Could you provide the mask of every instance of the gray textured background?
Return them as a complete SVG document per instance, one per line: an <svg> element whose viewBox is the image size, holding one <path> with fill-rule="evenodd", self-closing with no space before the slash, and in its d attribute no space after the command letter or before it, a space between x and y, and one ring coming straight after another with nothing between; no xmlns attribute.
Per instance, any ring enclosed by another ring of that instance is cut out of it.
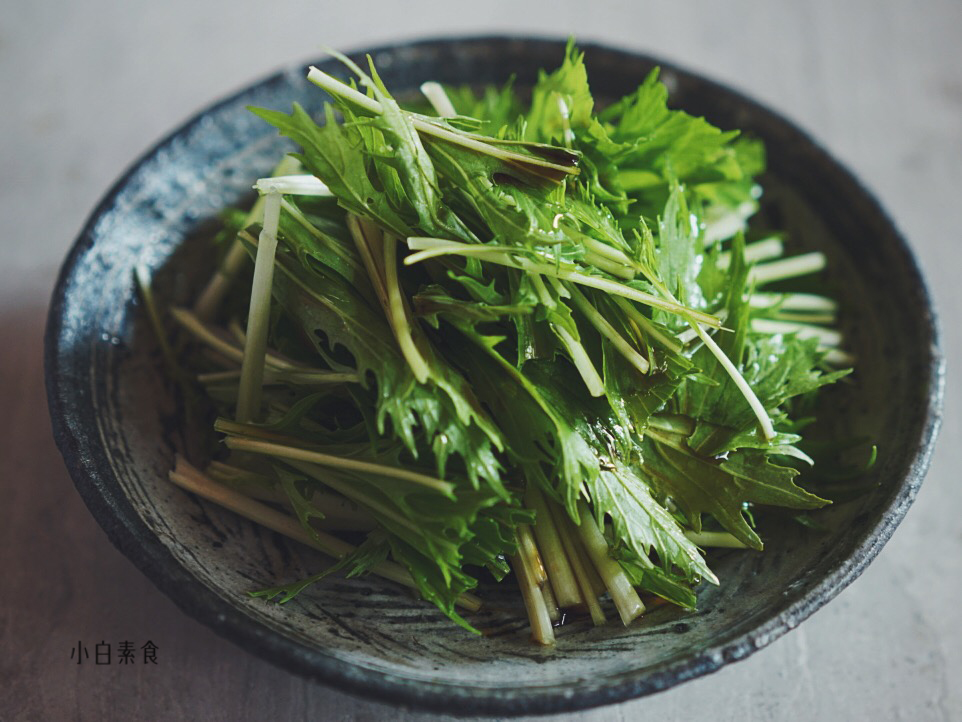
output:
<svg viewBox="0 0 962 722"><path fill-rule="evenodd" d="M0 665L0 720L93 719L423 719L420 715L371 704L301 680L253 658L186 617L108 543L73 489L49 435L41 373L41 337L46 305L58 265L94 203L129 163L159 137L201 107L279 66L316 57L322 44L347 49L375 43L454 33L506 32L578 37L649 52L732 85L791 117L862 177L893 215L920 256L941 313L949 375L945 423L928 480L901 529L863 577L804 625L748 660L658 696L572 716L579 720L687 719L708 715L722 720L962 719L962 631L957 615L962 557L960 406L953 365L962 350L959 228L962 175L962 2L927 2L811 0L795 3L741 1L658 3L489 0L484 3L372 2L335 3L171 0L156 3L89 0L80 2L6 2L0 17L0 250ZM72 665L69 651L80 639L91 646L101 640L153 641L159 648L157 667Z"/></svg>

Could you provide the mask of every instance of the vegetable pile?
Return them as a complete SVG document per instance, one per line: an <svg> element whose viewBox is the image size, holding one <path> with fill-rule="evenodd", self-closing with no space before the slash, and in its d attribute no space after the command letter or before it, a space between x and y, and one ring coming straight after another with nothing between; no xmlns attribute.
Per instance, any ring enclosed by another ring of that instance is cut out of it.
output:
<svg viewBox="0 0 962 722"><path fill-rule="evenodd" d="M785 258L782 236L748 231L748 220L759 208L763 145L667 106L668 94L654 70L632 94L601 110L592 100L582 53L570 43L560 69L540 76L525 104L510 84L475 92L425 83L422 112L401 108L371 66L367 72L342 57L357 79L347 84L312 67L308 78L333 98L320 124L297 105L291 113L251 109L300 147L255 186L261 195L252 209L224 214L234 242L193 309L173 309L174 319L203 349L195 374L216 406L225 449L202 473L180 458L171 480L338 559L313 577L255 593L285 602L334 571L378 574L411 587L464 628L475 631L462 612L478 609L478 579L516 577L536 640L549 645L561 611L574 609L604 623L607 593L625 625L645 611L642 594L692 609L700 582L719 583L702 551L711 545L763 549L752 519L764 506L811 510L829 503L795 482L812 463L800 434L810 422L813 394L851 371L835 323L836 303L825 296L785 291L787 279L818 272L826 261L818 252ZM240 278L253 267L250 294L237 303Z"/></svg>

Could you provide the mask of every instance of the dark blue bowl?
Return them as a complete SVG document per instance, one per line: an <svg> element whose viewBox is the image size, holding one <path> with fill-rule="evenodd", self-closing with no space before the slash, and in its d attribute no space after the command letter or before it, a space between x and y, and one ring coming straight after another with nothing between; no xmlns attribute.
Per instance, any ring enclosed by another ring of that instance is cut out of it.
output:
<svg viewBox="0 0 962 722"><path fill-rule="evenodd" d="M790 122L730 89L646 56L584 45L595 97L609 101L634 89L652 67L660 64L674 104L726 128L739 128L764 140L768 148L767 211L780 216L797 248L818 248L832 257L828 277L839 293L851 344L862 361L854 383L831 392L822 425L870 437L880 445L879 462L870 474L878 488L855 501L828 509L822 518L832 530L821 535L791 524L764 529L765 553L729 553L713 561L723 586L701 588L696 615L662 606L628 629L574 624L561 630L555 650L532 647L514 585L482 591L489 604L473 621L488 633L480 639L463 633L434 610L388 582L334 580L280 608L244 594L278 579L296 579L322 563L316 554L180 491L165 480L175 452L209 431L164 375L159 351L132 282L138 264L149 270L162 303L187 303L214 265L194 239L208 231L218 209L247 195L253 180L267 172L287 146L274 131L244 110L250 104L287 110L295 99L311 111L319 110L324 95L305 82L303 67L280 72L207 109L156 145L124 175L97 206L66 260L53 295L46 335L46 380L54 435L79 492L114 544L186 612L247 649L299 674L384 701L458 713L509 715L570 710L611 703L655 692L744 658L803 621L858 576L894 532L920 487L940 422L943 370L932 305L915 259L887 214L852 175ZM370 50L388 87L404 94L430 79L448 83L501 83L514 73L521 89L562 60L563 41L491 37L419 42ZM327 60L317 65L343 77L340 64Z"/></svg>

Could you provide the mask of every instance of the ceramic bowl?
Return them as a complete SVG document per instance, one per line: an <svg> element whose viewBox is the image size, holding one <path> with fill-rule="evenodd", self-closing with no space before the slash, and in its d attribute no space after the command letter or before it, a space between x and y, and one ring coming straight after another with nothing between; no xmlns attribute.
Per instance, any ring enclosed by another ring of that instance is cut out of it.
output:
<svg viewBox="0 0 962 722"><path fill-rule="evenodd" d="M761 527L767 551L719 554L711 561L723 584L701 588L697 614L661 606L627 629L615 622L596 628L579 621L560 630L555 648L532 646L517 591L512 582L480 591L489 604L471 620L485 635L471 636L399 587L371 578L349 581L331 579L284 607L248 597L246 591L307 575L325 562L314 552L184 493L166 480L174 453L207 432L208 421L183 401L165 375L158 348L132 280L137 265L151 274L161 304L188 303L214 266L196 239L209 231L220 208L249 196L252 180L267 173L287 146L276 132L244 109L248 104L287 110L295 99L312 112L319 111L325 95L305 81L305 67L289 68L211 106L164 139L133 165L97 206L67 258L52 298L46 337L46 380L55 437L82 498L115 545L187 613L248 650L296 673L382 701L465 714L545 713L601 705L655 692L744 658L802 622L860 574L892 534L919 490L939 423L942 369L932 305L915 259L889 217L853 176L793 124L735 91L650 57L588 44L584 48L595 98L608 102L634 89L654 65L660 65L673 103L724 128L739 128L766 141L770 169L765 178L765 215L790 230L794 249L820 248L831 257L827 280L838 295L851 345L861 362L853 382L833 390L823 405L823 426L876 440L880 459L869 475L875 490L823 513L827 533L782 523ZM563 58L563 41L486 37L418 42L369 50L386 84L403 97L428 79L455 84L503 83L514 73L522 90ZM323 59L318 66L343 78L339 63Z"/></svg>

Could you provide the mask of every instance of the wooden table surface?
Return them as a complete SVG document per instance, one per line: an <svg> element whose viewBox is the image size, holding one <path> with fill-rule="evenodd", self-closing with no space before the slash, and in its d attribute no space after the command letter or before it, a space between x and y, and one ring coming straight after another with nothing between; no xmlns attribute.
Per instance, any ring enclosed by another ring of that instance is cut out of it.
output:
<svg viewBox="0 0 962 722"><path fill-rule="evenodd" d="M889 545L861 578L804 625L743 662L655 697L569 716L583 720L688 719L705 716L731 720L962 719L962 640L957 604L962 590L962 497L959 393L952 369L962 350L959 234L962 175L962 2L925 2L817 0L795 3L734 1L674 3L574 2L401 3L197 2L134 3L91 0L81 4L50 0L7 7L0 17L0 220L0 414L0 720L102 720L425 719L424 715L375 704L297 678L242 651L187 617L111 546L77 495L51 439L42 382L42 330L56 268L95 201L133 158L194 110L278 66L314 57L323 44L345 49L376 42L443 34L491 31L580 37L651 52L740 88L797 121L861 176L887 206L921 258L943 318L943 344L950 366L945 423L931 470L917 502ZM150 640L157 648L157 665L92 665L96 643L129 641L138 647ZM78 666L70 652L85 643L92 659Z"/></svg>

